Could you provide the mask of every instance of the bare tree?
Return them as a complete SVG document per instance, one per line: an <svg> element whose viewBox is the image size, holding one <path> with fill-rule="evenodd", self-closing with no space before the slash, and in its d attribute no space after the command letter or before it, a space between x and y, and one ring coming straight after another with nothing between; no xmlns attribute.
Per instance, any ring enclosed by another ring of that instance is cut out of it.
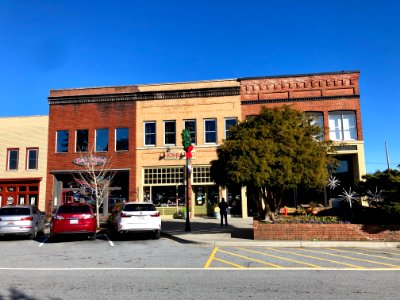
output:
<svg viewBox="0 0 400 300"><path fill-rule="evenodd" d="M81 152L81 156L73 161L75 164L81 166L82 170L77 172L73 175L75 182L79 184L82 187L91 191L94 196L97 219L97 227L100 227L99 212L100 207L108 197L113 178L116 174L116 172L112 170L112 158L110 157L96 155L92 148L87 152Z"/></svg>

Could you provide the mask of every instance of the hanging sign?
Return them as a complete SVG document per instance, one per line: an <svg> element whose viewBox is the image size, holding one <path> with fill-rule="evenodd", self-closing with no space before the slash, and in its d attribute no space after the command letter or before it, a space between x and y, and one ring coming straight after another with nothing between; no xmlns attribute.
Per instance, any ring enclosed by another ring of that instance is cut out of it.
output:
<svg viewBox="0 0 400 300"><path fill-rule="evenodd" d="M81 166L97 166L104 165L107 161L107 157L101 156L83 156L85 157L81 157L75 158L72 162L73 164Z"/></svg>

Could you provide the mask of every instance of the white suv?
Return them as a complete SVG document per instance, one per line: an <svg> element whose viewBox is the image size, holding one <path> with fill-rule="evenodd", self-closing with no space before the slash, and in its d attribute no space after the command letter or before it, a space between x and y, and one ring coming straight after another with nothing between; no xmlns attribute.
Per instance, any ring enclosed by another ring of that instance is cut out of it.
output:
<svg viewBox="0 0 400 300"><path fill-rule="evenodd" d="M152 232L154 239L159 239L161 230L161 219L160 214L152 203L140 202L129 202L124 204L122 208L118 213L115 220L116 223L115 226L118 233L137 232Z"/></svg>

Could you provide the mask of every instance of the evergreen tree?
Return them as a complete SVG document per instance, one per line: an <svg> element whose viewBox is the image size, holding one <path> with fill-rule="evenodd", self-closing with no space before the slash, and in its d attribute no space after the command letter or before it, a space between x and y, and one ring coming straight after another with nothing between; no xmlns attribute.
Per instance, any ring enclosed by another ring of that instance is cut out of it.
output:
<svg viewBox="0 0 400 300"><path fill-rule="evenodd" d="M228 138L217 149L218 159L211 162L211 177L218 184L224 187L228 185L238 185L247 187L247 197L255 202L261 217L271 219L281 206L282 194L285 190L293 188L299 185L309 188L321 189L326 185L328 177L328 164L333 162L333 158L327 154L331 143L322 141L318 138L322 133L321 127L310 124L310 119L302 112L286 107L270 109L262 108L259 115L254 116L230 129Z"/></svg>

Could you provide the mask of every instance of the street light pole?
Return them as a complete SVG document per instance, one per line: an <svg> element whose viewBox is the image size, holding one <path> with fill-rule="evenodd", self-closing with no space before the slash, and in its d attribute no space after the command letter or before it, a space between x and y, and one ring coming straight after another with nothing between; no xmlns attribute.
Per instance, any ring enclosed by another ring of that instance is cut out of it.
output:
<svg viewBox="0 0 400 300"><path fill-rule="evenodd" d="M186 198L186 216L185 231L191 231L190 218L190 214L189 197L189 180L190 176L189 171L189 158L186 157Z"/></svg>

